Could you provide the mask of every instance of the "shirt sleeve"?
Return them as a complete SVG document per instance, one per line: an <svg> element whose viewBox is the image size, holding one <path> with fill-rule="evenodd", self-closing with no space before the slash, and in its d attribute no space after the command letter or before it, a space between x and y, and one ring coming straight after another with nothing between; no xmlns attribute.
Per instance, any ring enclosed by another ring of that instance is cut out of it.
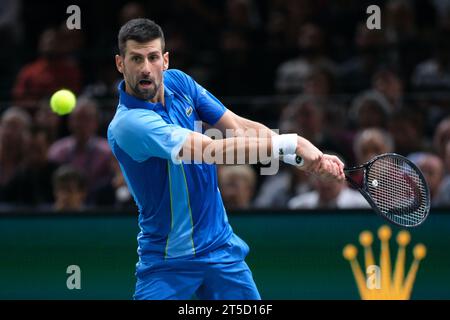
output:
<svg viewBox="0 0 450 320"><path fill-rule="evenodd" d="M227 110L225 106L213 95L199 84L195 82L195 88L197 97L197 101L196 108L199 115L201 119L211 125L214 125L223 115Z"/></svg>
<svg viewBox="0 0 450 320"><path fill-rule="evenodd" d="M192 77L179 70L174 69L170 69L170 73L174 80L184 85L184 90L190 97L193 101L197 112L201 120L206 122L211 125L214 125L223 115L226 112L227 108L212 94L195 81Z"/></svg>
<svg viewBox="0 0 450 320"><path fill-rule="evenodd" d="M152 157L157 157L165 159L169 159L176 164L182 163L178 155L187 137L192 131L176 125L167 123L156 113L152 111L143 109L126 110L126 114L122 119L116 123L115 130L112 132L118 146L130 156L134 160L138 162L142 162Z"/></svg>

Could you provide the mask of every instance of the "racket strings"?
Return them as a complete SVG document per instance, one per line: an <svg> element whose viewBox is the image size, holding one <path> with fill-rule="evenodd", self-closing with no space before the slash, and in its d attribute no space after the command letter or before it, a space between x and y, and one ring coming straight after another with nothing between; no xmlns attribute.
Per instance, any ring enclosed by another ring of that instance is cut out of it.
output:
<svg viewBox="0 0 450 320"><path fill-rule="evenodd" d="M391 220L402 225L411 226L420 223L426 216L428 211L427 206L427 189L425 183L415 168L412 167L409 163L402 159L397 157L387 157L379 159L372 164L367 173L367 184L369 192L382 213Z"/></svg>

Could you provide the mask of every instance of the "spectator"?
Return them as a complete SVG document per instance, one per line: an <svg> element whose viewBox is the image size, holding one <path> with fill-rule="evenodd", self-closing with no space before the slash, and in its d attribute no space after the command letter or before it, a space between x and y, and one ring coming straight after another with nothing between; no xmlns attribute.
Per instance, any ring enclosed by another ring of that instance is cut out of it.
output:
<svg viewBox="0 0 450 320"><path fill-rule="evenodd" d="M331 136L330 136L326 130L326 124L324 120L325 105L324 105L322 100L314 97L306 96L299 96L293 100L282 113L280 121L280 128L282 132L297 132L310 141L320 149L325 149L340 153L342 153L341 149Z"/></svg>
<svg viewBox="0 0 450 320"><path fill-rule="evenodd" d="M245 93L248 94L254 93L254 91L258 87L253 85L253 79L256 79L256 75L246 72L242 73L241 71L251 64L253 59L251 47L250 35L230 29L222 31L220 38L221 61L217 73L220 75L217 81L217 87L220 94L229 95L237 95ZM236 85L236 75L239 74L239 86Z"/></svg>
<svg viewBox="0 0 450 320"><path fill-rule="evenodd" d="M383 49L385 45L385 38L382 30L369 30L364 22L357 26L355 41L357 54L342 64L338 71L339 77L340 89L345 92L355 93L366 90L370 87L370 80L373 74L383 66L386 60L383 54Z"/></svg>
<svg viewBox="0 0 450 320"><path fill-rule="evenodd" d="M450 26L449 23L450 6L450 2L448 1L437 0L434 0L430 1L430 5L432 5L436 14L435 21L436 19L438 23L438 27L448 30Z"/></svg>
<svg viewBox="0 0 450 320"><path fill-rule="evenodd" d="M355 165L360 165L365 163L370 160L374 157L386 153L393 152L394 148L394 142L392 136L386 130L378 128L369 128L361 131L357 133L353 143L353 148L355 156L356 161ZM363 179L363 175L361 171L355 171L351 173L352 179L357 183L361 184Z"/></svg>
<svg viewBox="0 0 450 320"><path fill-rule="evenodd" d="M328 134L336 138L336 141L342 141L341 145L349 145L347 142L351 137L346 127L347 119L347 112L345 108L345 102L340 99L339 95L336 95L335 88L335 78L333 73L326 68L320 67L313 67L305 80L304 93L305 96L310 96L320 100L324 108L323 120L326 125ZM340 152L346 155L349 153L347 149Z"/></svg>
<svg viewBox="0 0 450 320"><path fill-rule="evenodd" d="M407 40L416 38L415 23L415 14L413 5L409 1L401 0L391 0L386 3L386 20L385 18L386 26L386 38L388 42L396 44L401 43Z"/></svg>
<svg viewBox="0 0 450 320"><path fill-rule="evenodd" d="M11 182L9 186L11 194L9 201L17 206L31 206L36 208L40 207L44 208L51 205L54 201L53 194L52 177L57 168L57 164L52 162L48 161L47 156L50 141L47 132L42 129L34 128L31 133L30 141L26 156L23 165Z"/></svg>
<svg viewBox="0 0 450 320"><path fill-rule="evenodd" d="M335 78L333 73L326 68L318 66L320 67L313 67L307 75L305 80L304 89L304 95L314 97L322 101L325 107L326 115L327 124L333 123L334 124L338 122L343 123L343 113L344 109L340 105L339 97L336 96L335 87Z"/></svg>
<svg viewBox="0 0 450 320"><path fill-rule="evenodd" d="M390 61L398 67L401 73L402 77L410 78L412 70L417 63L417 55L413 55L409 54L412 50L420 52L424 46L419 40L417 32L416 15L414 6L411 1L405 0L391 0L387 2L383 11L384 21L383 29L385 30L386 37L386 41L389 46L389 51Z"/></svg>
<svg viewBox="0 0 450 320"><path fill-rule="evenodd" d="M315 176L310 176L312 181L313 191L298 195L289 201L288 206L291 209L338 209L361 208L370 208L370 206L362 195L357 191L348 188L345 181L335 181L325 180Z"/></svg>
<svg viewBox="0 0 450 320"><path fill-rule="evenodd" d="M325 68L330 72L334 72L335 68L334 63L324 54L325 40L325 36L319 26L312 24L305 24L300 29L298 41L299 53L299 57L285 62L278 67L275 85L276 89L279 93L290 94L295 94L302 93L305 88L305 82L308 76L311 72L312 68L317 67Z"/></svg>
<svg viewBox="0 0 450 320"><path fill-rule="evenodd" d="M252 54L260 42L258 29L259 17L252 0L229 0L224 2L224 25L218 38L219 42L220 55L219 68L215 70L216 76L214 80L218 94L229 95L233 96L259 94L271 89L273 85L261 77L261 73L253 72L242 72L243 69L256 70L260 68L261 62L258 57ZM236 74L239 74L239 86L236 85ZM205 81L204 75L200 75Z"/></svg>
<svg viewBox="0 0 450 320"><path fill-rule="evenodd" d="M372 89L362 92L355 98L349 111L351 119L354 123L357 129L361 129L373 127L386 128L387 123L390 115L397 111L402 107L403 101L403 84L402 82L395 72L389 69L379 69L372 78Z"/></svg>
<svg viewBox="0 0 450 320"><path fill-rule="evenodd" d="M85 86L82 92L83 97L98 101L99 105L101 109L98 115L98 132L107 132L107 127L113 117L117 107L116 98L118 94L118 85L121 80L118 75L115 65L111 64L110 59L101 59L96 61L96 72L95 79L89 85Z"/></svg>
<svg viewBox="0 0 450 320"><path fill-rule="evenodd" d="M41 100L38 104L38 108L34 116L33 123L35 127L40 128L41 131L45 131L49 142L51 144L57 140L62 134L62 130L63 118L53 112L49 104L49 99L46 98Z"/></svg>
<svg viewBox="0 0 450 320"><path fill-rule="evenodd" d="M251 166L245 165L241 165L239 166L220 166L218 177L219 179L219 184L224 204L227 209L244 209L252 207L252 202L255 191L256 183L256 175Z"/></svg>
<svg viewBox="0 0 450 320"><path fill-rule="evenodd" d="M31 119L27 113L18 107L11 107L2 114L0 121L0 202L10 202L14 196L12 192L10 184L17 174L24 163L28 150L28 144L30 136L30 129Z"/></svg>
<svg viewBox="0 0 450 320"><path fill-rule="evenodd" d="M59 44L59 53L62 58L73 63L78 67L79 56L84 47L85 41L85 36L81 29L68 29L65 20L57 30L57 35L61 42Z"/></svg>
<svg viewBox="0 0 450 320"><path fill-rule="evenodd" d="M393 114L389 122L389 131L393 137L395 145L395 152L406 156L411 153L419 151L425 151L429 149L428 145L424 138L423 123L423 116L414 110L405 108L400 110Z"/></svg>
<svg viewBox="0 0 450 320"><path fill-rule="evenodd" d="M424 175L430 190L431 202L434 207L438 204L438 195L443 182L444 174L444 166L443 162L441 158L433 154L429 153L425 153L416 160L417 165Z"/></svg>
<svg viewBox="0 0 450 320"><path fill-rule="evenodd" d="M177 26L183 25L185 31L188 34L192 35L189 40L196 51L197 55L201 52L208 50L217 43L218 35L219 31L225 27L224 20L225 22L226 1L209 1L193 0L189 1L181 0L174 0L170 7L170 16L172 17L169 21L177 24ZM198 34L202 34L202 37L197 37ZM152 11L154 6L152 2Z"/></svg>
<svg viewBox="0 0 450 320"><path fill-rule="evenodd" d="M13 91L13 97L17 105L28 109L33 113L37 108L37 103L40 99L48 97L55 91L63 87L79 92L81 88L81 71L76 61L69 57L65 51L65 47L60 45L66 41L61 38L61 31L54 29L47 29L41 35L39 42L39 57L33 62L23 67L17 77Z"/></svg>
<svg viewBox="0 0 450 320"><path fill-rule="evenodd" d="M396 72L392 70L388 69L381 69L375 73L372 80L372 84L373 90L382 94L389 104L390 112L393 112L400 109L402 107L403 101L404 89L403 91L404 86L402 81Z"/></svg>
<svg viewBox="0 0 450 320"><path fill-rule="evenodd" d="M268 40L267 47L276 50L288 50L295 46L298 40L299 27L305 24L313 19L315 13L320 8L317 8L317 1L309 0L289 0L287 1L269 1L268 19L266 28L268 33Z"/></svg>
<svg viewBox="0 0 450 320"><path fill-rule="evenodd" d="M166 27L165 35L165 44L167 49L170 53L170 64L172 68L191 71L195 74L195 78L199 80L200 84L210 80L209 77L210 70L207 70L199 64L194 64L194 59L198 58L195 54L185 30L178 28L178 25L174 24Z"/></svg>
<svg viewBox="0 0 450 320"><path fill-rule="evenodd" d="M441 158L445 158L445 147L448 141L450 141L450 117L446 117L448 118L443 119L438 125L433 138L433 147L435 151Z"/></svg>
<svg viewBox="0 0 450 320"><path fill-rule="evenodd" d="M314 66L307 75L305 79L304 91L305 95L309 95L314 96L318 98L330 98L335 92L335 80L334 75L331 71L326 68L319 66Z"/></svg>
<svg viewBox="0 0 450 320"><path fill-rule="evenodd" d="M420 90L429 89L448 90L450 87L450 45L448 41L450 32L446 31L437 35L435 42L435 47L433 56L419 64L415 69L413 74L412 81L414 87Z"/></svg>
<svg viewBox="0 0 450 320"><path fill-rule="evenodd" d="M112 177L105 182L104 184L99 186L92 194L88 202L100 207L112 207L120 209L136 209L135 203L129 190L124 177L121 170L118 162L112 154L110 160L112 172Z"/></svg>
<svg viewBox="0 0 450 320"><path fill-rule="evenodd" d="M358 163L362 164L368 161L374 157L381 154L386 153L393 152L394 148L394 142L392 136L386 131L382 129L376 128L370 128L360 131L356 136L354 142L354 152Z"/></svg>
<svg viewBox="0 0 450 320"><path fill-rule="evenodd" d="M142 4L141 4L137 2L127 2L120 10L118 16L119 26L123 25L130 20L137 18L144 18L146 15L146 11Z"/></svg>
<svg viewBox="0 0 450 320"><path fill-rule="evenodd" d="M387 128L387 124L391 113L389 103L385 97L381 93L374 91L365 91L355 98L349 111L349 116L355 127L358 130L375 127L378 128Z"/></svg>
<svg viewBox="0 0 450 320"><path fill-rule="evenodd" d="M253 0L227 0L225 6L226 12L225 10L226 21L227 27L233 29L249 33L254 33L258 28L260 24L260 18L256 9L255 8L255 4Z"/></svg>
<svg viewBox="0 0 450 320"><path fill-rule="evenodd" d="M450 175L450 141L449 139L446 143L445 147L445 151L443 159L444 161L445 173L449 175Z"/></svg>
<svg viewBox="0 0 450 320"><path fill-rule="evenodd" d="M109 59L101 59L96 61L96 76L95 80L84 88L82 95L90 98L103 101L108 103L116 97L118 93L117 87L120 81L117 71L113 65L112 67Z"/></svg>
<svg viewBox="0 0 450 320"><path fill-rule="evenodd" d="M95 101L85 98L80 98L74 110L69 117L69 128L71 135L54 142L50 148L48 156L50 160L60 164L70 164L82 172L87 178L87 184L88 192L90 192L99 186L105 183L110 176L110 161L111 151L105 138L97 136L98 120L98 116L97 105Z"/></svg>
<svg viewBox="0 0 450 320"><path fill-rule="evenodd" d="M82 210L85 206L85 201L87 194L86 181L84 176L80 171L69 165L63 165L55 171L53 176L54 196L55 200L54 207L55 211L77 211Z"/></svg>
<svg viewBox="0 0 450 320"><path fill-rule="evenodd" d="M436 197L435 202L436 205L441 207L445 207L449 208L450 206L450 140L448 140L446 144L444 161L444 165L445 169L444 170L446 174L441 184L440 188Z"/></svg>
<svg viewBox="0 0 450 320"><path fill-rule="evenodd" d="M255 201L255 207L260 208L279 208L283 209L287 208L288 201L292 198L300 194L310 191L311 189L307 173L293 166L282 166L280 172L275 175L268 176L261 186Z"/></svg>
<svg viewBox="0 0 450 320"><path fill-rule="evenodd" d="M23 5L22 0L2 0L0 7L0 39L3 48L8 48L8 50L2 50L0 53L0 100L10 101L10 95L12 87L11 79L15 76L20 62L20 55L11 53L20 52L21 46L24 39L22 16L22 9Z"/></svg>
<svg viewBox="0 0 450 320"><path fill-rule="evenodd" d="M48 185L36 192L35 187L22 188L24 177L30 178L29 185L46 185L51 173L49 162L39 158L49 143L49 157L56 147L52 143L69 134L76 147L68 151L59 145L60 155L48 158L58 164L72 164L85 173L90 193L87 203L108 204L121 207L120 195L128 196L103 147L104 140L93 134L94 140L101 140L91 153L86 151L91 143L79 142L70 116L60 117L53 113L48 104L49 95L63 86L98 102L102 109L98 114L96 132L100 134L115 111L118 74L107 53L116 52L116 33L111 31L134 17L153 16L167 29L166 49L170 52L170 67L187 70L219 96L227 95L226 105L245 115L256 113L258 120L275 129L283 107L281 131L305 134L324 148L342 154L349 164L358 164L388 150L406 155L419 151L434 152L444 161L445 173L450 174L450 161L446 151L450 138L450 100L446 91L450 86L449 42L450 20L450 1L435 0L425 1L389 0L380 2L382 30L369 30L365 25L367 1L348 0L328 1L300 0L229 0L225 1L173 0L169 11L163 2L123 1L109 3L107 12L93 2L82 2L82 30L67 30L66 19L50 14L44 19L34 19L46 12L63 12L68 7L62 3L42 3L6 0L0 6L0 37L4 48L1 60L0 107L5 115L15 113L21 120L8 120L0 129L0 200L34 204L49 201ZM308 176L295 168L283 166L279 175L266 177L255 201L255 205L284 207L289 199L312 190ZM17 115L17 108L9 109L11 101L32 117L21 124L27 116ZM395 141L389 149L382 140L385 134ZM285 108L292 95L300 93L301 97ZM280 96L272 96L278 79ZM382 134L371 132L374 128L390 130ZM358 155L352 144L361 139ZM30 135L30 124L39 128ZM85 43L89 45L90 51L82 50ZM86 127L77 131L93 131Z"/></svg>

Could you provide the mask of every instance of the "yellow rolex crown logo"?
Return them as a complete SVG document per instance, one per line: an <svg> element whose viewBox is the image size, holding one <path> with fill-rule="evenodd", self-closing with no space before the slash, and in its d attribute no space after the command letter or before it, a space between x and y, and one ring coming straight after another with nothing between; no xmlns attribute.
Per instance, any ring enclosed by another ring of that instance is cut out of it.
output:
<svg viewBox="0 0 450 320"><path fill-rule="evenodd" d="M357 257L358 249L353 244L349 244L344 247L343 252L344 258L350 262L351 267L361 298L365 300L379 300L383 299L406 300L410 298L413 286L420 262L426 255L426 247L422 244L417 244L413 249L414 260L405 278L406 246L410 243L411 239L409 232L405 231L401 231L397 234L396 241L398 245L397 257L394 269L392 273L389 241L392 235L391 229L385 225L378 229L378 236L381 246L379 265L376 265L372 249L373 237L371 231L364 231L360 233L359 240L364 249L364 257L366 269L366 274L364 274L358 262Z"/></svg>

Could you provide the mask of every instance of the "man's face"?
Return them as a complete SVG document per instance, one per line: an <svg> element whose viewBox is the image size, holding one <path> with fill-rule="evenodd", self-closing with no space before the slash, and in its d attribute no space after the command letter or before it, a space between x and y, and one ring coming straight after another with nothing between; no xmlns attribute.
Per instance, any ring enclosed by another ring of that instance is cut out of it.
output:
<svg viewBox="0 0 450 320"><path fill-rule="evenodd" d="M26 126L21 119L16 116L11 116L6 119L3 119L1 124L0 131L0 142L3 146L3 148L10 150L18 150L19 147L24 144L25 137L24 133L27 132Z"/></svg>
<svg viewBox="0 0 450 320"><path fill-rule="evenodd" d="M444 176L444 168L443 164L440 159L436 156L427 156L419 162L418 166L423 173L428 184L430 189L431 197L433 197L437 194L442 181Z"/></svg>
<svg viewBox="0 0 450 320"><path fill-rule="evenodd" d="M385 153L390 152L389 146L385 143L382 136L377 135L373 135L365 139L363 139L363 143L360 144L360 149L358 153L358 162L364 163L376 156Z"/></svg>
<svg viewBox="0 0 450 320"><path fill-rule="evenodd" d="M69 182L65 182L59 185L54 191L55 202L55 206L57 210L78 210L83 207L86 196L86 192L77 186L76 182L70 181Z"/></svg>
<svg viewBox="0 0 450 320"><path fill-rule="evenodd" d="M168 52L163 54L161 46L161 39L157 39L144 43L140 43L133 40L126 41L125 56L116 55L116 64L118 71L123 74L126 84L126 92L140 99L154 102L158 101L158 98L162 98L162 91L160 91L163 80L163 71L168 68L169 57Z"/></svg>

